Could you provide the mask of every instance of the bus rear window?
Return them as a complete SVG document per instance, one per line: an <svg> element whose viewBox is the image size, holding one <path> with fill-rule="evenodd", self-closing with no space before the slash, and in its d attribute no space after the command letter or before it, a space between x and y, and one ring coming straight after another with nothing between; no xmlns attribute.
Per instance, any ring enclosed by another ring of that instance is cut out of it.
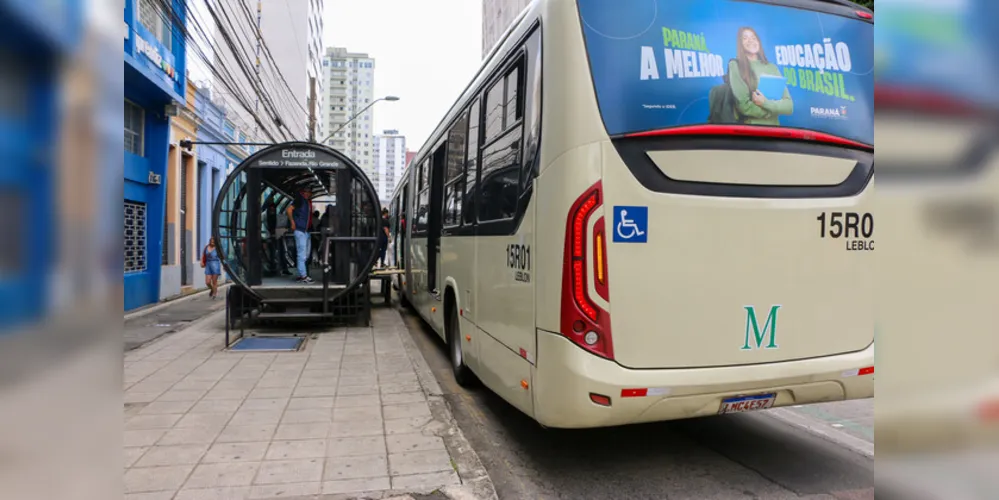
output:
<svg viewBox="0 0 999 500"><path fill-rule="evenodd" d="M808 10L802 7L831 5L822 1L788 0L788 6L741 0L577 0L599 108L608 133L613 136L677 127L709 124L778 126L817 131L873 146L874 81L873 24L855 15L856 9L845 9L844 15Z"/></svg>

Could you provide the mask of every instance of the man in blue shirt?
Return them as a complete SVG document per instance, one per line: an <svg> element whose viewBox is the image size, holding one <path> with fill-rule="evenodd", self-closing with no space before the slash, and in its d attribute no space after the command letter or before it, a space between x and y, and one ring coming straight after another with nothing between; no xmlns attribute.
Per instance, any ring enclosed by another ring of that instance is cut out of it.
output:
<svg viewBox="0 0 999 500"><path fill-rule="evenodd" d="M311 226L312 214L311 190L307 186L299 192L292 204L288 206L287 213L296 244L297 257L296 261L298 274L296 281L303 283L313 283L313 280L309 277L306 263L311 249L311 239L308 231Z"/></svg>

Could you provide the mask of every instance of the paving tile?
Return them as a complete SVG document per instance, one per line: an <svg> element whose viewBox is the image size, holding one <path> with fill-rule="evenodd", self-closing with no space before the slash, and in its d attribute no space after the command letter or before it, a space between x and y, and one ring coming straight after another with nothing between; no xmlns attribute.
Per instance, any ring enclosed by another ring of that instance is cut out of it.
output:
<svg viewBox="0 0 999 500"><path fill-rule="evenodd" d="M453 468L452 470L429 473L394 476L391 478L392 488L399 490L421 490L434 489L449 485L460 484L460 480Z"/></svg>
<svg viewBox="0 0 999 500"><path fill-rule="evenodd" d="M188 475L194 467L193 465L183 465L179 466L171 466L140 468L132 468L126 471L124 477L124 493L153 492L166 491L171 490L175 491L181 487Z"/></svg>
<svg viewBox="0 0 999 500"><path fill-rule="evenodd" d="M183 414L190 410L195 403L194 401L161 401L157 400L148 404L139 411L140 416L141 415L174 414Z"/></svg>
<svg viewBox="0 0 999 500"><path fill-rule="evenodd" d="M390 472L392 476L401 475L418 474L453 470L451 463L451 458L446 450L438 450L434 451L423 451L394 454L389 455Z"/></svg>
<svg viewBox="0 0 999 500"><path fill-rule="evenodd" d="M242 379L235 379L223 380L217 383L213 388L217 390L252 390L257 385L256 381L250 378L246 378Z"/></svg>
<svg viewBox="0 0 999 500"><path fill-rule="evenodd" d="M388 469L386 457L382 455L373 455L369 456L330 458L326 459L326 465L323 477L323 481L336 481L348 479L354 479L384 477L388 475Z"/></svg>
<svg viewBox="0 0 999 500"><path fill-rule="evenodd" d="M382 408L386 420L406 418L428 417L432 416L427 402L417 402L415 403L407 403L396 405L387 405Z"/></svg>
<svg viewBox="0 0 999 500"><path fill-rule="evenodd" d="M385 432L387 435L396 434L405 434L409 433L422 432L423 427L430 423L432 419L428 417L426 418L415 418L393 419L387 420L384 422Z"/></svg>
<svg viewBox="0 0 999 500"><path fill-rule="evenodd" d="M192 427L176 428L169 431L158 441L157 445L207 444L210 444L215 441L222 431L222 425L211 427Z"/></svg>
<svg viewBox="0 0 999 500"><path fill-rule="evenodd" d="M425 402L426 400L425 394L421 391L417 392L398 393L390 394L385 394L381 396L381 402L385 405L394 405L408 403Z"/></svg>
<svg viewBox="0 0 999 500"><path fill-rule="evenodd" d="M155 401L196 401L202 398L208 391L207 389L197 390L181 390L173 389L163 393Z"/></svg>
<svg viewBox="0 0 999 500"><path fill-rule="evenodd" d="M248 389L232 389L222 390L212 389L205 395L203 399L207 400L230 399L245 399L250 392Z"/></svg>
<svg viewBox="0 0 999 500"><path fill-rule="evenodd" d="M337 393L337 388L330 386L319 386L317 387L296 387L292 393L292 397L324 397L335 396Z"/></svg>
<svg viewBox="0 0 999 500"><path fill-rule="evenodd" d="M254 410L258 411L267 410L285 410L289 402L289 397L283 397L281 398L272 398L250 399L243 401L240 409L247 410Z"/></svg>
<svg viewBox="0 0 999 500"><path fill-rule="evenodd" d="M124 494L124 500L174 500L175 490L169 490L169 491L138 493Z"/></svg>
<svg viewBox="0 0 999 500"><path fill-rule="evenodd" d="M342 408L334 407L333 416L333 421L344 421L348 422L353 421L376 421L380 422L383 418L381 408L377 406L362 406L358 407L350 407Z"/></svg>
<svg viewBox="0 0 999 500"><path fill-rule="evenodd" d="M125 468L132 467L139 459L151 446L140 446L138 447L125 447L123 453L123 463Z"/></svg>
<svg viewBox="0 0 999 500"><path fill-rule="evenodd" d="M212 446L201 460L202 463L254 462L262 461L269 446L269 442L251 442L249 443L217 443Z"/></svg>
<svg viewBox="0 0 999 500"><path fill-rule="evenodd" d="M245 500L249 498L251 488L247 486L241 487L231 487L188 489L179 491L174 500Z"/></svg>
<svg viewBox="0 0 999 500"><path fill-rule="evenodd" d="M330 495L354 493L371 492L390 489L390 480L388 476L330 481L324 481L322 484L322 494L326 495Z"/></svg>
<svg viewBox="0 0 999 500"><path fill-rule="evenodd" d="M377 375L371 374L372 375L356 376L344 376L340 377L339 386L364 386L378 383Z"/></svg>
<svg viewBox="0 0 999 500"><path fill-rule="evenodd" d="M123 434L123 444L127 447L150 446L154 444L161 439L168 429L151 429L149 430L125 430Z"/></svg>
<svg viewBox="0 0 999 500"><path fill-rule="evenodd" d="M380 406L382 403L378 394L371 394L367 395L342 395L336 398L335 403L335 408L346 408L359 407Z"/></svg>
<svg viewBox="0 0 999 500"><path fill-rule="evenodd" d="M319 423L289 424L282 424L277 427L277 431L273 438L276 440L322 439L330 435L331 424L328 422L321 422Z"/></svg>
<svg viewBox="0 0 999 500"><path fill-rule="evenodd" d="M386 455L386 442L383 436L379 435L377 436L366 436L335 438L329 440L326 452L326 456L331 457L342 457L372 455Z"/></svg>
<svg viewBox="0 0 999 500"><path fill-rule="evenodd" d="M331 378L335 379L340 377L341 374L338 365L336 368L326 369L307 368L301 375L301 379Z"/></svg>
<svg viewBox="0 0 999 500"><path fill-rule="evenodd" d="M222 432L215 441L224 443L243 442L253 442L270 441L274 436L277 424L267 424L245 425L241 426L231 424L224 428Z"/></svg>
<svg viewBox="0 0 999 500"><path fill-rule="evenodd" d="M252 487L249 497L251 499L271 499L295 497L299 498L321 494L322 483L318 482L310 482L308 483L292 483L272 485L260 485Z"/></svg>
<svg viewBox="0 0 999 500"><path fill-rule="evenodd" d="M341 385L335 390L336 395L344 396L357 395L365 395L378 394L379 392L378 384L372 383L373 384L368 384L356 386L345 386Z"/></svg>
<svg viewBox="0 0 999 500"><path fill-rule="evenodd" d="M288 378L273 376L269 376L267 377L261 377L255 387L258 389L271 389L292 388L297 385L297 378Z"/></svg>
<svg viewBox="0 0 999 500"><path fill-rule="evenodd" d="M379 389L382 395L400 393L420 391L422 388L418 382L410 382L408 383L394 383L381 385Z"/></svg>
<svg viewBox="0 0 999 500"><path fill-rule="evenodd" d="M126 421L124 426L125 430L140 430L163 429L170 429L184 415L178 414L167 414L165 415L138 415L131 418Z"/></svg>
<svg viewBox="0 0 999 500"><path fill-rule="evenodd" d="M198 444L194 445L182 445L154 446L149 449L135 465L137 467L153 467L158 466L191 465L197 464L208 449L209 444Z"/></svg>
<svg viewBox="0 0 999 500"><path fill-rule="evenodd" d="M248 425L277 424L281 419L282 411L278 410L238 410L233 416L230 425Z"/></svg>
<svg viewBox="0 0 999 500"><path fill-rule="evenodd" d="M417 451L447 451L442 437L435 436L428 436L421 433L408 433L404 434L395 434L387 436L386 439L388 452L394 454Z"/></svg>
<svg viewBox="0 0 999 500"><path fill-rule="evenodd" d="M310 439L306 440L299 440L277 441L272 442L265 456L265 460L288 460L301 459L322 458L326 456L327 442L325 439Z"/></svg>
<svg viewBox="0 0 999 500"><path fill-rule="evenodd" d="M323 474L324 458L315 458L317 459L297 460L266 461L261 464L259 471L254 481L255 485L286 483L320 482Z"/></svg>
<svg viewBox="0 0 999 500"><path fill-rule="evenodd" d="M235 412L225 412L223 413L189 413L181 418L174 427L176 428L205 427L212 427L221 430L230 420Z"/></svg>
<svg viewBox="0 0 999 500"><path fill-rule="evenodd" d="M203 391L206 393L215 385L215 381L198 380L186 378L175 384L171 389L171 391L181 390L188 391Z"/></svg>
<svg viewBox="0 0 999 500"><path fill-rule="evenodd" d="M367 421L334 421L330 427L328 436L332 438L360 436L379 436L385 434L385 428L380 420L371 420Z"/></svg>
<svg viewBox="0 0 999 500"><path fill-rule="evenodd" d="M334 405L335 397L311 397L309 398L291 398L287 406L286 410L313 409L332 409Z"/></svg>
<svg viewBox="0 0 999 500"><path fill-rule="evenodd" d="M301 410L287 410L285 411L280 423L285 424L324 422L330 422L332 419L331 411L326 409L305 409Z"/></svg>
<svg viewBox="0 0 999 500"><path fill-rule="evenodd" d="M239 409L243 401L242 399L232 399L228 400L204 400L200 401L192 407L190 411L193 413L233 413Z"/></svg>
<svg viewBox="0 0 999 500"><path fill-rule="evenodd" d="M200 464L196 467L184 485L184 489L214 488L227 487L250 486L260 466L260 462L243 462L235 463Z"/></svg>
<svg viewBox="0 0 999 500"><path fill-rule="evenodd" d="M312 377L308 378L303 377L297 382L297 387L337 387L338 381L338 377L320 377L316 378Z"/></svg>
<svg viewBox="0 0 999 500"><path fill-rule="evenodd" d="M292 396L293 391L293 387L269 388L261 388L259 387L252 390L248 395L248 399L266 399L289 398Z"/></svg>

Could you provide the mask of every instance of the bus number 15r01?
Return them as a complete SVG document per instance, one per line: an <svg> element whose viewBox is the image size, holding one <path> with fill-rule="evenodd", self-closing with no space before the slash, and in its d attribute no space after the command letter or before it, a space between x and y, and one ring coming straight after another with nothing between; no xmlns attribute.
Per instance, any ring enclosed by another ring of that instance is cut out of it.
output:
<svg viewBox="0 0 999 500"><path fill-rule="evenodd" d="M820 237L838 239L843 238L847 239L846 246L847 251L866 251L873 250L874 246L873 234L874 230L874 220L873 215L869 213L839 212L821 213L816 220L820 222Z"/></svg>

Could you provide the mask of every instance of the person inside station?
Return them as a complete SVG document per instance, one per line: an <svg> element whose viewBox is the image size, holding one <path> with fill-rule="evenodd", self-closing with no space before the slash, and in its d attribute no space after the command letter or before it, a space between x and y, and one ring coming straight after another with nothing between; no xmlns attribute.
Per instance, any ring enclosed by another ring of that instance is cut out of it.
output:
<svg viewBox="0 0 999 500"><path fill-rule="evenodd" d="M313 211L311 199L312 193L310 187L303 187L296 195L293 202L286 210L292 230L294 234L296 250L296 264L298 275L295 280L300 283L310 284L315 282L308 274L308 259L310 255L311 239L309 232L312 222Z"/></svg>
<svg viewBox="0 0 999 500"><path fill-rule="evenodd" d="M381 213L381 219L378 234L378 244L379 266L381 268L386 268L386 256L390 238L390 226L389 213L388 209L383 207Z"/></svg>

